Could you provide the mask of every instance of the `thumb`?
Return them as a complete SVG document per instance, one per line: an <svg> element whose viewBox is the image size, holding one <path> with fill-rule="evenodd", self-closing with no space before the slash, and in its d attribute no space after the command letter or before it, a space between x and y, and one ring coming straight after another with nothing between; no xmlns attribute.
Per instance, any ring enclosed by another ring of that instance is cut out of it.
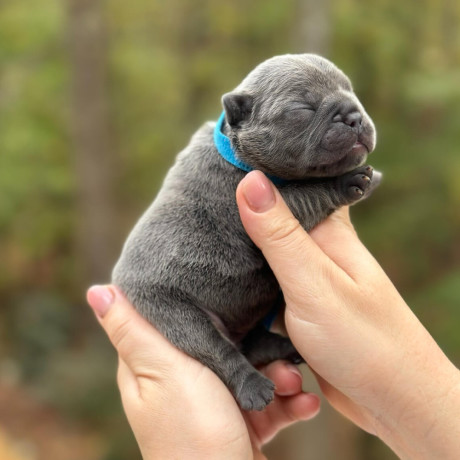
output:
<svg viewBox="0 0 460 460"><path fill-rule="evenodd" d="M326 288L325 283L328 278L327 274L338 270L335 265L306 232L291 212L278 191L271 183L264 174L258 171L252 171L239 184L236 194L241 220L249 236L261 250L279 282L286 300L290 299L296 303L303 302L306 288L321 292ZM298 295L303 296L299 300Z"/></svg>
<svg viewBox="0 0 460 460"><path fill-rule="evenodd" d="M170 367L170 363L177 359L181 353L172 345L149 323L142 317L115 286L92 286L87 293L87 301L94 311L99 322L107 334L109 339L118 353L120 358L131 370L136 375L147 373L157 372L157 377L163 376Z"/></svg>

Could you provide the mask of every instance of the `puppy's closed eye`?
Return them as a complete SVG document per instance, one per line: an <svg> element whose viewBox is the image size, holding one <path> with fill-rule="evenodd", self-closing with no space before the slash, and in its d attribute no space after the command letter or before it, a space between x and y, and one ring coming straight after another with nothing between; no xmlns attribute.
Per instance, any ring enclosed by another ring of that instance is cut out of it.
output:
<svg viewBox="0 0 460 460"><path fill-rule="evenodd" d="M316 111L316 108L311 104L304 102L296 102L291 105L288 110L289 112L296 111L306 110L314 112Z"/></svg>

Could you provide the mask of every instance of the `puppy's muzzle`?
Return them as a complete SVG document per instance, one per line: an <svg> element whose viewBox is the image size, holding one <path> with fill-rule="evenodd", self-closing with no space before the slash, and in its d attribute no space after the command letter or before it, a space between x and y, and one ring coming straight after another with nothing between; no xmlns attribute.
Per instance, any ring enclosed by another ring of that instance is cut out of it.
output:
<svg viewBox="0 0 460 460"><path fill-rule="evenodd" d="M339 113L333 117L332 121L336 123L343 123L348 126L354 131L358 134L362 131L362 122L363 118L361 113L356 110L349 112L345 114Z"/></svg>

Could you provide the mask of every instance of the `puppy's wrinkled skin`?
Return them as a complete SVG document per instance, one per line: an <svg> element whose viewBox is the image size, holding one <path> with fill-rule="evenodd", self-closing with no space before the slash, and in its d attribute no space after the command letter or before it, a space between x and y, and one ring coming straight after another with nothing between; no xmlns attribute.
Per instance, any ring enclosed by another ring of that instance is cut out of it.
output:
<svg viewBox="0 0 460 460"><path fill-rule="evenodd" d="M261 325L261 321L279 300L279 285L261 253L246 234L240 221L235 199L235 189L245 173L223 160L213 143L213 123L207 123L194 135L189 145L179 154L156 199L137 224L128 239L113 273L113 282L121 288L136 308L175 345L213 370L231 390L241 407L247 410L262 410L273 399L273 383L252 367L278 359L289 359L296 362L299 358L288 339L269 332ZM349 79L330 62L318 56L305 54L280 56L267 60L250 73L236 89L222 98L227 119L222 130L230 139L238 157L253 168L289 181L277 187L304 229L310 230L337 208L351 204L367 196L380 180L380 175L364 164L368 154L375 148L375 127L354 93Z"/></svg>

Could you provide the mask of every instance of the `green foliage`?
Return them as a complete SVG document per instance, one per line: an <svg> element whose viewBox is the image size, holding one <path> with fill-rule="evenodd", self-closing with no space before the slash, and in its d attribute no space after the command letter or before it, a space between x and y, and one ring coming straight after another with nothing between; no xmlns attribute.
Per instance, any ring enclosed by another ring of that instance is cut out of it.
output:
<svg viewBox="0 0 460 460"><path fill-rule="evenodd" d="M120 158L122 163L125 199L132 200L135 207L141 202L143 206L152 198L152 183L157 187L176 154L186 143L190 135L207 119L217 117L221 110L220 98L223 93L231 90L256 63L275 54L289 51L287 43L279 38L288 32L288 21L292 13L292 1L283 3L273 0L266 1L221 3L210 0L203 0L198 3L179 0L168 2L140 2L135 5L119 2L110 3L108 12L111 35L111 98L113 105L113 118Z"/></svg>
<svg viewBox="0 0 460 460"><path fill-rule="evenodd" d="M67 119L67 73L61 39L64 17L58 2L49 1L39 5L32 1L3 4L0 19L0 64L2 71L0 82L0 209L0 251L6 256L0 270L0 291L13 283L21 284L27 274L26 264L32 259L43 258L68 241L70 232L73 180L70 162Z"/></svg>
<svg viewBox="0 0 460 460"><path fill-rule="evenodd" d="M72 417L124 432L127 426L113 418L120 405L113 380L115 361L104 339L82 305L83 288L76 261L80 249L75 244L79 215L77 188L76 159L72 142L71 73L66 2L55 0L17 0L0 4L0 295L2 300L0 358L14 361L22 377L33 385L37 393ZM460 242L460 84L460 3L430 0L415 2L338 0L330 3L330 58L349 74L359 95L378 127L378 145L369 162L385 173L382 185L369 201L353 208L353 216L359 233L423 321L451 358L460 363ZM140 0L133 2L117 0L104 3L104 20L108 29L107 68L108 115L117 167L114 186L119 222L113 224L113 237L121 243L132 224L153 197L174 157L201 123L219 116L221 94L231 90L253 66L272 55L310 49L296 38L303 23L300 14L301 0L236 0L232 2L169 0ZM133 458L137 448L115 447L106 459Z"/></svg>

